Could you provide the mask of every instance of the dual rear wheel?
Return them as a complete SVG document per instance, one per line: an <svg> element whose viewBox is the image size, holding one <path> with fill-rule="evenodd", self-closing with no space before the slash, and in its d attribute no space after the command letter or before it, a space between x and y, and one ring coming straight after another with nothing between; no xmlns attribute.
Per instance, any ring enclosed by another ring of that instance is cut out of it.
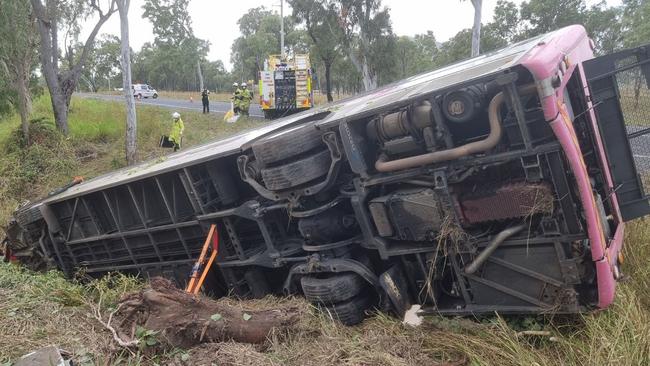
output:
<svg viewBox="0 0 650 366"><path fill-rule="evenodd" d="M321 132L312 123L308 123L280 130L262 138L252 145L252 150L257 164L261 169L260 173L263 183L268 190L275 191L286 191L315 181L327 175L331 164L331 157L329 149L323 141ZM365 318L365 311L369 306L372 298L366 281L354 272L343 272L341 273L327 273L306 275L301 278L301 286L306 299L317 306L330 317L346 325L352 325L360 323Z"/></svg>
<svg viewBox="0 0 650 366"><path fill-rule="evenodd" d="M359 323L365 318L365 311L370 304L370 299L365 281L357 274L350 272L334 273L328 274L324 277L318 276L305 276L301 278L301 284L303 292L307 300L321 308L322 311L333 319L337 320L346 325L354 325Z"/></svg>
<svg viewBox="0 0 650 366"><path fill-rule="evenodd" d="M262 181L268 190L275 191L287 190L315 180L326 175L329 169L331 161L329 150L322 140L320 131L312 124L306 124L285 129L262 138L251 146L256 161L261 170Z"/></svg>

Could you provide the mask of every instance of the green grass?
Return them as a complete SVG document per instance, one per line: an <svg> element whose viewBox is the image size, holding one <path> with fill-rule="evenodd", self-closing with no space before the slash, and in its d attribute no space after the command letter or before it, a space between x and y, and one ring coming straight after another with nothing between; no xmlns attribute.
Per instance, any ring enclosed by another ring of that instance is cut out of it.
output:
<svg viewBox="0 0 650 366"><path fill-rule="evenodd" d="M32 124L33 139L44 140L25 148L14 149L20 145L19 120L15 115L0 121L0 174L3 178L0 182L0 222L4 222L20 203L39 197L71 180L73 176L79 175L90 178L112 170L126 166L124 146L125 124L125 111L122 103L72 97L69 116L69 138L64 138L58 134L49 133L55 129L48 95L34 100L32 119L40 121ZM207 115L191 111L181 111L186 128L183 140L184 149L215 138L231 135L240 131L260 126L267 123L258 119L241 118L236 124L225 124L220 113ZM150 106L137 106L138 137L138 161L150 160L171 153L171 149L162 149L158 147L160 136L168 133L171 126L170 110Z"/></svg>

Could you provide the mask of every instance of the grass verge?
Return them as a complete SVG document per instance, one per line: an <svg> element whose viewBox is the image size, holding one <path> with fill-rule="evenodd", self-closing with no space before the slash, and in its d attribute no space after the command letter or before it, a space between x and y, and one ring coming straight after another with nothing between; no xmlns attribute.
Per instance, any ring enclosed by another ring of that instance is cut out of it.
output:
<svg viewBox="0 0 650 366"><path fill-rule="evenodd" d="M12 116L0 122L0 174L3 178L0 182L0 222L6 222L13 211L22 202L36 198L70 181L73 176L79 175L90 178L126 165L124 148L125 122L125 111L122 103L80 98L72 98L69 116L69 135L66 139L55 130L49 96L43 96L34 101L32 137L37 143L25 146L21 139L18 116ZM187 148L214 138L231 135L240 131L260 126L267 122L256 119L241 118L235 125L223 122L221 114L205 115L199 112L183 111L182 116L186 127L183 139L183 147ZM158 148L160 136L168 133L171 126L170 110L152 106L137 106L138 137L138 157L140 161L154 159L170 153L169 149Z"/></svg>

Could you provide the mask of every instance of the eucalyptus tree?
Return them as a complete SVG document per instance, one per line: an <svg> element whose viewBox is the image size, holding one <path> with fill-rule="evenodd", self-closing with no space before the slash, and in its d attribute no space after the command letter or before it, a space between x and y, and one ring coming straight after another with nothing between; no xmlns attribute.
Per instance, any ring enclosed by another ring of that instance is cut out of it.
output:
<svg viewBox="0 0 650 366"><path fill-rule="evenodd" d="M379 83L378 74L381 64L392 59L385 57L390 54L383 52L395 44L395 39L392 29L390 18L389 9L381 5L381 0L333 0L332 4L339 17L339 26L342 32L341 42L346 52L346 55L361 75L364 89L369 90L376 88Z"/></svg>
<svg viewBox="0 0 650 366"><path fill-rule="evenodd" d="M130 0L116 0L117 5L120 18L120 39L121 43L120 54L120 59L123 84L123 93L125 98L126 120L125 145L125 152L127 164L134 164L137 160L137 123L134 96L131 90L132 81L131 76L131 59L130 52L129 29L128 15L130 4Z"/></svg>
<svg viewBox="0 0 650 366"><path fill-rule="evenodd" d="M45 79L50 95L56 126L63 134L68 135L68 111L71 97L76 87L84 65L94 46L94 41L102 26L117 10L115 0L92 0L88 1L80 0L30 0L37 23L39 36L39 48L41 64L41 71ZM95 23L76 55L74 51L80 32L82 23L93 16L97 18ZM61 56L60 51L60 32L64 34L63 43L65 50L64 59L67 63L64 68L60 67Z"/></svg>
<svg viewBox="0 0 650 366"><path fill-rule="evenodd" d="M26 142L29 142L29 117L31 110L31 100L29 88L30 81L36 56L35 49L38 37L35 30L34 21L29 3L22 0L0 0L0 74L7 85L15 93L6 93L9 101L13 99L20 115L22 132Z"/></svg>
<svg viewBox="0 0 650 366"><path fill-rule="evenodd" d="M321 62L324 69L327 99L329 101L333 101L332 90L332 83L331 70L334 63L340 55L340 40L342 36L341 30L339 27L337 15L332 4L323 1L315 0L289 0L296 21L304 24L307 33L313 45L311 54Z"/></svg>
<svg viewBox="0 0 650 366"><path fill-rule="evenodd" d="M202 90L204 86L203 74L201 68L201 63L204 62L209 49L209 42L198 38L194 34L192 27L192 21L188 11L189 0L145 0L143 17L149 19L153 27L153 32L155 36L154 45L162 51L158 54L163 57L167 57L174 63L169 65L169 68L183 69L196 67L195 71L199 81L198 90Z"/></svg>

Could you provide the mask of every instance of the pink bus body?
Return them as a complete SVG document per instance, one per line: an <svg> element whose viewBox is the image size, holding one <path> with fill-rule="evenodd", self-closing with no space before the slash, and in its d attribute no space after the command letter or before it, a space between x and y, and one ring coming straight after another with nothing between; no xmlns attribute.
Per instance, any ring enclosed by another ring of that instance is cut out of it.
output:
<svg viewBox="0 0 650 366"><path fill-rule="evenodd" d="M571 26L556 32L552 39L539 45L522 59L521 63L532 73L539 84L544 85L552 83L551 79L560 76L561 84L552 91L544 92L542 102L545 117L550 123L557 138L560 142L569 162L579 188L581 202L584 207L591 247L592 258L596 265L598 285L598 307L604 308L613 302L615 287L619 253L622 248L625 224L621 220L616 191L611 197L615 211L617 229L611 243L606 243L593 198L590 178L585 168L585 164L580 147L575 141L575 133L571 121L567 121L564 100L565 87L573 73L578 73L582 83L586 86L587 82L581 62L593 59L593 43L582 26ZM597 132L596 137L602 167L610 166L600 136ZM599 131L592 103L589 102L589 118L595 132ZM614 192L614 185L609 169L604 169L608 189ZM559 75L558 64L566 64L564 75ZM585 86L585 94L589 95L589 90Z"/></svg>

